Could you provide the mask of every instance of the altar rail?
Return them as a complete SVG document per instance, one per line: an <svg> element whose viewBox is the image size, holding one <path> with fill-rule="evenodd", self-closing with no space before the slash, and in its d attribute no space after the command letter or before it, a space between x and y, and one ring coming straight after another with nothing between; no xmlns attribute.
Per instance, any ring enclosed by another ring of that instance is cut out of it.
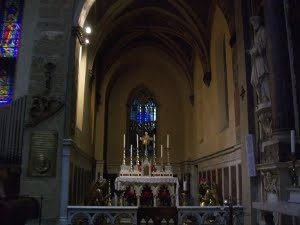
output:
<svg viewBox="0 0 300 225"><path fill-rule="evenodd" d="M200 225L204 224L217 225L243 225L243 208L239 206L235 206L231 207L227 206L209 206L205 207L193 206L183 206L177 207L177 211L178 219L170 221L166 220L162 220L162 222L157 223L153 222L152 218L139 219L140 223L137 219L139 208L135 206L68 206L68 225L96 225L105 224L124 225L155 224L190 225ZM156 215L162 217L164 215Z"/></svg>

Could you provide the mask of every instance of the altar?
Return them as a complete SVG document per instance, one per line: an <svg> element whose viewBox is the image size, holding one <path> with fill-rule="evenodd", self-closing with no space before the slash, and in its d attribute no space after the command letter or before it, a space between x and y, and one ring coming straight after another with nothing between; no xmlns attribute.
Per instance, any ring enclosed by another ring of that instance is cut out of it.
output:
<svg viewBox="0 0 300 225"><path fill-rule="evenodd" d="M129 188L133 192L135 193L137 200L137 206L141 206L141 198L146 187L149 187L152 193L153 203L153 207L156 207L160 205L158 201L159 201L159 195L162 189L166 188L169 194L171 201L171 206L179 206L179 186L178 177L139 177L125 176L121 176L116 178L115 183L115 190L124 192Z"/></svg>
<svg viewBox="0 0 300 225"><path fill-rule="evenodd" d="M135 160L133 157L133 145L130 146L130 161L129 165L126 164L125 149L125 136L124 134L123 153L123 163L120 167L120 172L115 181L115 205L124 205L149 206L157 207L160 206L168 206L172 207L179 206L179 185L178 178L173 176L173 172L170 163L169 150L170 152L169 143L169 135L167 135L167 148L164 150L161 144L159 162L157 162L156 156L155 139L155 135L151 138L146 131L144 137L137 137L136 152ZM144 153L143 159L140 161L139 144L140 139L142 141ZM152 142L153 156L148 156L148 145ZM166 150L167 161L165 166L163 162L163 151ZM135 165L133 165L133 161L135 161Z"/></svg>

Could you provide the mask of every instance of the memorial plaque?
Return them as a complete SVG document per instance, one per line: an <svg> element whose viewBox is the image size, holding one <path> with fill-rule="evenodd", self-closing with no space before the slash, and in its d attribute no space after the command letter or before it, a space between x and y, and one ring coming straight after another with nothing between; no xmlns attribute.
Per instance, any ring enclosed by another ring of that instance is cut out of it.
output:
<svg viewBox="0 0 300 225"><path fill-rule="evenodd" d="M33 132L31 135L30 156L29 158L28 175L31 176L44 176L46 177L55 176L56 168L56 162L58 142L58 135L56 131L39 131L37 132Z"/></svg>

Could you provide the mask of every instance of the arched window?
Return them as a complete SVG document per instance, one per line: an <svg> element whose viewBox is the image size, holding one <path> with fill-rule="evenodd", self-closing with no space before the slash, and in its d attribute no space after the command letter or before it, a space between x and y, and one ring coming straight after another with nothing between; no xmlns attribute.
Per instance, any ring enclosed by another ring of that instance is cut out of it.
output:
<svg viewBox="0 0 300 225"><path fill-rule="evenodd" d="M143 136L146 131L152 137L156 132L157 122L156 124L157 118L157 105L154 98L148 90L144 88L141 88L134 92L131 96L128 103L128 121L127 125L128 135L128 148L132 144L135 149L136 145L136 134ZM153 150L151 145L148 149L148 154L152 154ZM142 156L144 151L141 151Z"/></svg>
<svg viewBox="0 0 300 225"><path fill-rule="evenodd" d="M13 94L13 88L16 59L18 55L20 42L23 2L22 0L5 0L0 2L1 3L0 8L0 106L9 104L12 100Z"/></svg>

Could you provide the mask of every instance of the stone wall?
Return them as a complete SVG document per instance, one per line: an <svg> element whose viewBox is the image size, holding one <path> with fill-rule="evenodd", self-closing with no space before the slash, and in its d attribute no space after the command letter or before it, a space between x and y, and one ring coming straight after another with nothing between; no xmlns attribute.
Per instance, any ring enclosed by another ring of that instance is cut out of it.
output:
<svg viewBox="0 0 300 225"><path fill-rule="evenodd" d="M49 114L49 109L41 112L40 117L34 119L35 123L30 123L25 130L23 149L23 160L21 182L21 195L28 195L36 197L43 196L43 208L42 210L43 224L56 224L59 213L60 185L60 175L62 143L64 137L65 113L65 102L66 81L69 64L69 53L72 23L72 19L73 1L43 0L34 0L30 1L25 1L23 28L20 55L17 66L16 95L28 95L29 99L27 109L27 123L32 122L32 118L30 114L34 96L39 96L39 99L43 98L50 105L51 117ZM44 177L43 174L33 176L29 168L29 160L32 143L31 138L33 133L46 132L56 132L58 146L54 159L50 163L51 166L57 165L54 169L54 174ZM44 66L49 63L55 68L51 71L51 79L47 90L47 70ZM64 106L58 107L50 101L57 102L61 102ZM42 104L39 106L46 106Z"/></svg>

